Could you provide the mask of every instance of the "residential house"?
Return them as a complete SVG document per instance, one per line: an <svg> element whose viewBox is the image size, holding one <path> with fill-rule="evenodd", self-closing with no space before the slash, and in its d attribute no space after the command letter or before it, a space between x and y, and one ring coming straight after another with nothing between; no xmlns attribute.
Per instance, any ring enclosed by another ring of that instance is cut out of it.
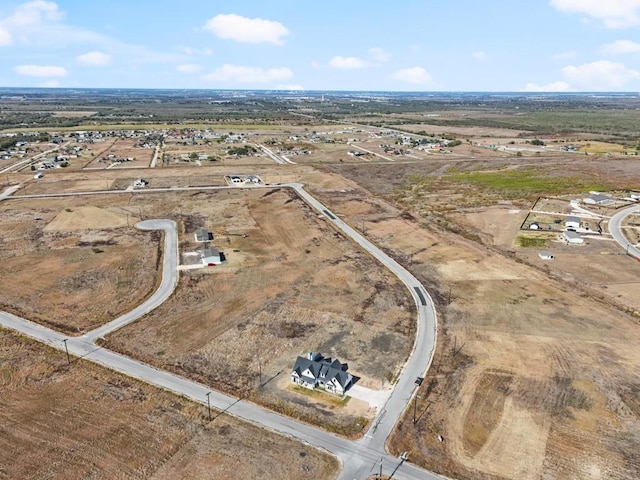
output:
<svg viewBox="0 0 640 480"><path fill-rule="evenodd" d="M208 231L204 228L198 228L195 232L194 237L195 235L195 241L198 242L207 242L213 240L213 236L211 232Z"/></svg>
<svg viewBox="0 0 640 480"><path fill-rule="evenodd" d="M597 194L593 194L588 197L584 198L583 201L585 204L594 205L606 205L612 202L611 198L605 195Z"/></svg>
<svg viewBox="0 0 640 480"><path fill-rule="evenodd" d="M354 378L351 374L347 373L348 366L336 359L326 358L317 353L309 352L307 357L297 357L291 375L292 382L306 388L313 389L319 386L332 393L336 393L342 395L354 384Z"/></svg>
<svg viewBox="0 0 640 480"><path fill-rule="evenodd" d="M572 229L576 230L576 229L580 228L580 218L576 216L568 216L565 221L565 227L568 229Z"/></svg>
<svg viewBox="0 0 640 480"><path fill-rule="evenodd" d="M221 264L223 261L223 255L217 248L211 247L205 249L201 251L202 262L204 266L213 266Z"/></svg>
<svg viewBox="0 0 640 480"><path fill-rule="evenodd" d="M136 179L133 183L133 186L136 187L144 187L148 185L149 183L150 182L146 180L141 178L140 179Z"/></svg>
<svg viewBox="0 0 640 480"><path fill-rule="evenodd" d="M569 230L570 231L567 231L563 232L563 239L569 244L583 244L584 242L583 238L577 232Z"/></svg>

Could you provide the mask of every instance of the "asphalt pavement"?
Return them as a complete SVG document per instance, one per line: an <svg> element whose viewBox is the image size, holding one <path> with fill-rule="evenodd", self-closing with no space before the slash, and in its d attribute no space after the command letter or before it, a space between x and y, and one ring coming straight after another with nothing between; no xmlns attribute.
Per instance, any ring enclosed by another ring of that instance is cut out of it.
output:
<svg viewBox="0 0 640 480"><path fill-rule="evenodd" d="M628 239L622 234L621 225L625 217L634 213L640 213L640 205L634 205L618 212L609 219L608 228L614 240L624 249L626 253L640 260L640 250L630 243Z"/></svg>

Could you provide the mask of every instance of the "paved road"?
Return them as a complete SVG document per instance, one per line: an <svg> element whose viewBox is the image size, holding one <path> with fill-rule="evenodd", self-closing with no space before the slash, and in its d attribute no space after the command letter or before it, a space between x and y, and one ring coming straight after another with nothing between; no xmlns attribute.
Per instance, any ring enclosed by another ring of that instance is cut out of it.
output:
<svg viewBox="0 0 640 480"><path fill-rule="evenodd" d="M171 220L146 220L136 224L136 227L143 230L160 230L164 231L164 243L163 254L164 258L161 283L159 287L152 295L152 296L133 310L98 328L82 336L91 343L100 338L130 323L148 313L162 304L172 294L176 287L178 282L178 249L177 226L175 222Z"/></svg>
<svg viewBox="0 0 640 480"><path fill-rule="evenodd" d="M364 437L354 442L218 392L212 391L208 387L97 346L93 342L97 339L133 321L159 305L170 295L177 283L177 236L175 223L169 220L152 220L138 223L138 229L162 229L165 233L165 251L161 286L150 298L136 309L101 327L80 337L70 337L7 313L0 311L0 325L16 330L59 349L68 348L70 353L168 390L205 405L208 392L212 407L328 451L339 458L343 466L339 480L363 479L378 470L382 458L384 474L390 475L401 461L386 454L385 445L388 437L414 392L414 381L417 376L423 376L431 362L437 333L435 311L428 293L414 276L339 218L297 184L281 185L293 188L305 201L397 275L410 291L416 303L418 312L418 328L413 350L384 409L380 412ZM395 474L395 478L411 480L442 478L405 462ZM196 186L188 189L203 189ZM177 189L157 189L163 191Z"/></svg>
<svg viewBox="0 0 640 480"><path fill-rule="evenodd" d="M631 255L640 260L640 249L630 244L629 240L622 234L621 226L623 219L627 216L634 213L640 213L640 205L635 205L619 211L609 219L608 226L609 231L616 242L622 246L629 255Z"/></svg>
<svg viewBox="0 0 640 480"><path fill-rule="evenodd" d="M424 376L431 363L435 347L437 332L436 314L432 299L422 285L412 274L354 229L343 221L307 192L303 188L301 184L286 184L294 189L305 201L321 213L332 223L349 237L372 255L402 281L409 290L416 304L418 325L413 350L384 409L378 413L371 427L361 442L377 450L384 450L386 441L405 408L411 399L414 392L416 378Z"/></svg>
<svg viewBox="0 0 640 480"><path fill-rule="evenodd" d="M21 185L15 185L7 188L1 193L0 194L0 201L4 200L12 195L21 188Z"/></svg>
<svg viewBox="0 0 640 480"><path fill-rule="evenodd" d="M49 154L58 150L66 145L58 146L53 148L35 155L35 156L20 160L0 170L0 174L10 172L15 169L16 173L17 172L25 168L39 159Z"/></svg>
<svg viewBox="0 0 640 480"><path fill-rule="evenodd" d="M265 146L260 144L254 144L277 163L280 164L294 164L296 163L283 156L275 154L272 150Z"/></svg>

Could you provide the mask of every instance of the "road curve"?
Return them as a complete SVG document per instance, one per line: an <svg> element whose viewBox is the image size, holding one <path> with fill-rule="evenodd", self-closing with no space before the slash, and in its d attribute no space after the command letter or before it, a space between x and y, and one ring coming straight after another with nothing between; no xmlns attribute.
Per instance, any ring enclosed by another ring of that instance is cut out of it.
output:
<svg viewBox="0 0 640 480"><path fill-rule="evenodd" d="M387 439L414 393L416 377L423 377L430 365L434 354L437 334L437 327L435 307L429 294L423 286L412 274L354 229L330 211L321 203L306 191L301 184L292 183L285 185L294 189L302 199L325 216L327 220L343 232L399 278L409 290L415 302L417 309L417 327L416 336L411 354L399 376L395 387L383 409L378 413L366 435L359 441L377 450L384 450Z"/></svg>
<svg viewBox="0 0 640 480"><path fill-rule="evenodd" d="M378 465L383 461L385 475L391 473L402 462L386 453L385 445L388 437L414 393L414 380L425 373L431 362L434 351L437 332L435 309L428 293L416 278L391 258L331 212L298 184L281 185L294 189L302 199L325 216L329 221L394 273L409 289L416 303L418 315L417 333L412 352L399 377L393 392L364 437L354 442L337 436L213 390L208 387L97 346L95 340L135 320L158 306L171 295L177 284L178 241L175 221L167 220L150 220L137 224L138 228L150 230L160 229L165 231L163 271L161 285L148 300L132 311L101 327L80 337L70 337L5 312L0 312L0 325L19 331L35 339L61 350L66 347L72 354L170 391L205 405L207 392L213 408L323 449L337 456L343 467L339 479L348 480L365 478L378 470ZM435 480L443 478L406 463L395 473L394 478L412 480Z"/></svg>
<svg viewBox="0 0 640 480"><path fill-rule="evenodd" d="M136 224L137 228L143 230L160 230L164 231L164 239L162 276L161 283L157 290L145 301L131 311L124 314L112 321L98 328L83 335L83 337L92 342L132 322L150 312L166 301L176 288L178 281L178 249L177 226L175 222L171 220L163 219L165 220L150 220L142 221Z"/></svg>
<svg viewBox="0 0 640 480"><path fill-rule="evenodd" d="M621 225L624 218L633 213L640 213L640 205L634 205L618 212L609 219L608 228L614 240L630 255L640 260L640 249L639 249L632 245L622 232Z"/></svg>

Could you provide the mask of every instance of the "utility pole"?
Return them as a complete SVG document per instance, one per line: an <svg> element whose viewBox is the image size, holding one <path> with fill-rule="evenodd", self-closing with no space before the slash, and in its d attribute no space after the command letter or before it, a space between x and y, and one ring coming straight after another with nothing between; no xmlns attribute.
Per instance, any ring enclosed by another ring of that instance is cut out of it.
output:
<svg viewBox="0 0 640 480"><path fill-rule="evenodd" d="M382 480L382 469L383 457L381 457L380 464L379 476L379 480Z"/></svg>
<svg viewBox="0 0 640 480"><path fill-rule="evenodd" d="M67 344L67 339L64 339L63 342L65 346L66 356L67 356L68 366L70 366L70 357Z"/></svg>
<svg viewBox="0 0 640 480"><path fill-rule="evenodd" d="M417 404L417 400L418 396L416 394L414 397L414 402L413 419L413 423L415 426L416 422Z"/></svg>
<svg viewBox="0 0 640 480"><path fill-rule="evenodd" d="M211 392L207 392L206 395L207 399L208 413L208 419L210 423L212 420L211 414L210 397Z"/></svg>
<svg viewBox="0 0 640 480"><path fill-rule="evenodd" d="M262 376L261 361L260 357L258 357L259 375L259 382L260 380L259 386L261 387L263 383L262 380Z"/></svg>

